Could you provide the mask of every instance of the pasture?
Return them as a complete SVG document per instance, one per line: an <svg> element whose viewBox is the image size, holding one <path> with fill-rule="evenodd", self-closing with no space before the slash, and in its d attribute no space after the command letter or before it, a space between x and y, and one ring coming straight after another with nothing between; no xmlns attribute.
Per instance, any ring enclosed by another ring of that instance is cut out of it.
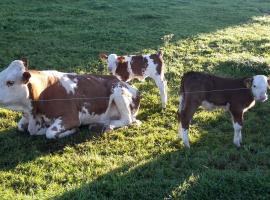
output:
<svg viewBox="0 0 270 200"><path fill-rule="evenodd" d="M163 113L160 107L160 97L153 81L147 80L143 82L132 82L142 93L141 108L137 118L143 122L141 126L118 129L101 135L101 130L90 130L83 126L78 134L60 140L49 140L42 136L31 136L26 133L17 132L16 126L21 114L4 109L0 109L0 199L100 199L201 199L270 199L270 99L265 103L259 103L246 114L243 131L243 146L238 150L233 144L233 130L230 115L222 110L211 112L200 110L195 115L190 131L191 149L185 149L182 143L177 137L177 123L176 116L180 78L183 73L191 70L202 71L229 77L251 76L257 74L270 75L270 2L266 0L172 0L168 1L162 0L82 0L78 1L66 0L0 0L0 65L1 71L13 60L23 56L28 58L32 69L54 69L67 72L108 74L108 70L98 58L98 53L137 54L155 52L158 48L163 48L169 92L168 107Z"/></svg>

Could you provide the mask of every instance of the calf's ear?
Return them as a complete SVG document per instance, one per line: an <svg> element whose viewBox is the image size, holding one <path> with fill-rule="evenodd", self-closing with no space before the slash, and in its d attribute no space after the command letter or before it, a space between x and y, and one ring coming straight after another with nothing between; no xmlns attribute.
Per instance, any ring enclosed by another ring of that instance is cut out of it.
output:
<svg viewBox="0 0 270 200"><path fill-rule="evenodd" d="M270 86L270 79L268 79L267 81L268 83L269 88Z"/></svg>
<svg viewBox="0 0 270 200"><path fill-rule="evenodd" d="M100 55L99 53L99 58L102 60L107 60L108 59L108 55L107 55L103 53L101 53Z"/></svg>
<svg viewBox="0 0 270 200"><path fill-rule="evenodd" d="M252 87L253 79L254 78L246 78L245 80L244 78L244 83L247 88L251 88Z"/></svg>
<svg viewBox="0 0 270 200"><path fill-rule="evenodd" d="M26 84L28 83L31 76L31 74L27 71L23 73L22 77L22 81L25 85Z"/></svg>
<svg viewBox="0 0 270 200"><path fill-rule="evenodd" d="M23 63L26 69L28 69L29 65L29 63L27 59L28 58L23 58L25 57L21 58L21 60Z"/></svg>

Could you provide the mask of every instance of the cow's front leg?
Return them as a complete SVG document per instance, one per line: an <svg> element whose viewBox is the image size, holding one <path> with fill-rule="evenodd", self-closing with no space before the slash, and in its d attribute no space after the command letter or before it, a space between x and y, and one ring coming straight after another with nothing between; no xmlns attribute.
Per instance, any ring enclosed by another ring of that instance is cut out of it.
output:
<svg viewBox="0 0 270 200"><path fill-rule="evenodd" d="M29 118L28 114L24 113L23 113L22 117L18 123L18 130L22 132L28 131L27 130L29 122Z"/></svg>
<svg viewBox="0 0 270 200"><path fill-rule="evenodd" d="M47 129L45 124L40 116L35 116L35 118L32 114L29 118L28 131L30 134L31 135L43 135L45 134Z"/></svg>
<svg viewBox="0 0 270 200"><path fill-rule="evenodd" d="M73 118L64 117L60 117L56 119L55 119L52 125L47 129L46 133L46 137L49 139L61 138L75 133L80 124L79 123L79 119L77 118L71 119ZM70 116L76 116L71 114L70 114Z"/></svg>
<svg viewBox="0 0 270 200"><path fill-rule="evenodd" d="M243 124L243 111L231 111L233 119L233 123L234 133L233 143L238 147L240 147L242 140L242 134L241 132Z"/></svg>

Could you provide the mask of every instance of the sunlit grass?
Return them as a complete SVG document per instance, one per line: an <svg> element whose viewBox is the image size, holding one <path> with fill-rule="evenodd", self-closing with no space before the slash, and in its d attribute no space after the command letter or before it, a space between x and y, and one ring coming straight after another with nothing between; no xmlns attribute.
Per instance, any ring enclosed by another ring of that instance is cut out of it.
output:
<svg viewBox="0 0 270 200"><path fill-rule="evenodd" d="M79 134L58 140L48 140L43 136L34 136L16 131L16 124L22 114L0 109L0 199L170 199L269 199L270 138L269 133L270 126L269 117L270 103L258 104L246 114L243 132L243 146L238 150L233 144L233 130L230 115L222 110L208 112L201 109L194 116L190 130L191 149L185 149L177 137L177 125L176 115L180 78L183 73L191 70L204 71L225 76L239 77L260 74L270 75L270 16L262 16L268 12L269 1L176 1L113 1L109 2L100 0L90 1L48 1L47 3L36 1L11 1L0 1L0 64L4 67L12 60L23 55L29 57L31 68L42 69L58 69L64 71L74 71L78 73L109 73L98 59L99 52L111 52L127 54L155 52L159 48L163 48L169 91L169 105L165 112L161 110L161 104L157 89L151 79L144 82L133 81L134 85L142 92L141 108L137 118L144 123L139 127L122 128L102 135L99 130L90 132L86 126L82 128ZM165 41L159 39L169 34L175 34L171 40Z"/></svg>

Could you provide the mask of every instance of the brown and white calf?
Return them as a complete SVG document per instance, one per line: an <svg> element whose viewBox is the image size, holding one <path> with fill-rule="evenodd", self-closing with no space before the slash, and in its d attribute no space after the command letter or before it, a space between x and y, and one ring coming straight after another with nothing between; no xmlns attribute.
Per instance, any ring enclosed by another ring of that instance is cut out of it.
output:
<svg viewBox="0 0 270 200"><path fill-rule="evenodd" d="M212 110L219 107L222 107L226 109L231 113L233 120L234 136L233 143L239 148L242 141L242 136L241 131L243 124L243 115L247 110L255 105L255 101L259 101L261 102L266 101L268 97L267 93L267 89L270 82L265 75L257 75L252 77L235 79L231 78L225 78L203 73L199 72L189 72L184 74L181 82L180 93L180 100L178 112L179 129L178 134L183 140L185 146L189 147L188 129L191 120L198 107L201 106L208 110Z"/></svg>
<svg viewBox="0 0 270 200"><path fill-rule="evenodd" d="M36 71L27 69L24 62L20 60L15 60L4 70L0 74L0 106L14 110L23 112L23 116L17 126L20 131L29 131L31 135L39 135L46 134L46 138L52 138L63 137L75 133L77 129L80 125L86 125L100 123L105 125L108 129L112 129L125 126L137 121L135 116L139 108L140 97L138 91L130 86L126 83L119 80L113 76L102 76L85 74L81 75L70 73L63 73L56 71Z"/></svg>
<svg viewBox="0 0 270 200"><path fill-rule="evenodd" d="M121 80L127 82L132 80L137 79L141 81L148 77L152 78L155 82L159 90L161 98L162 104L162 108L166 108L167 100L167 94L166 87L167 89L166 81L164 75L164 64L163 55L161 51L160 51L155 54L143 55L138 55L118 56L115 54L111 54L108 56L105 54L100 54L100 58L107 61L108 68L111 73Z"/></svg>

